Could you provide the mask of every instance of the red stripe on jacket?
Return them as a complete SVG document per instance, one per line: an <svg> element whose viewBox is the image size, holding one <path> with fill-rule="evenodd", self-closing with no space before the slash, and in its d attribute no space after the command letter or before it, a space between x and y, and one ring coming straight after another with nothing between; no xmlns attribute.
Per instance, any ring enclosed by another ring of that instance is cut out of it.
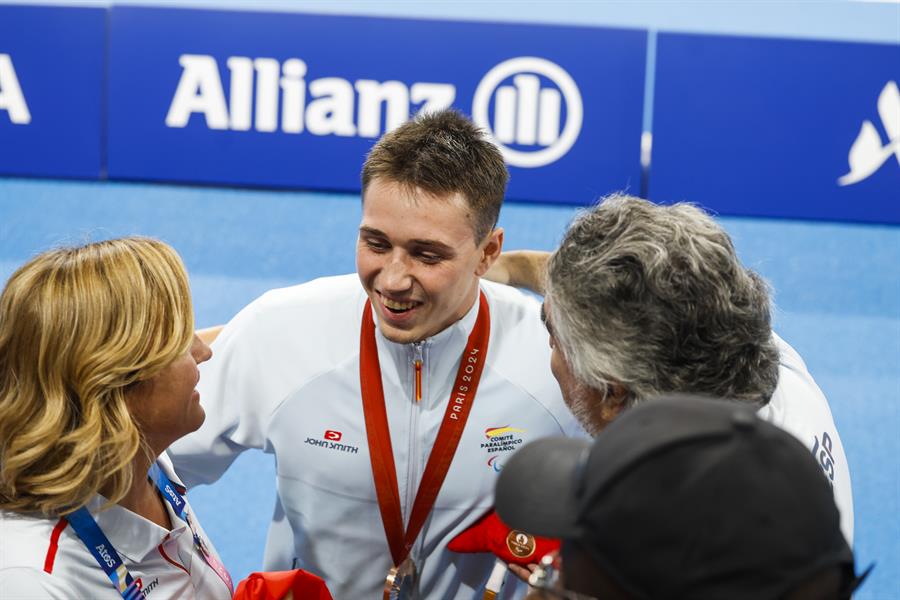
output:
<svg viewBox="0 0 900 600"><path fill-rule="evenodd" d="M59 537L68 524L68 521L64 518L60 518L51 533L50 542L45 559L44 566L44 571L49 574L52 574L53 569L58 546Z"/></svg>

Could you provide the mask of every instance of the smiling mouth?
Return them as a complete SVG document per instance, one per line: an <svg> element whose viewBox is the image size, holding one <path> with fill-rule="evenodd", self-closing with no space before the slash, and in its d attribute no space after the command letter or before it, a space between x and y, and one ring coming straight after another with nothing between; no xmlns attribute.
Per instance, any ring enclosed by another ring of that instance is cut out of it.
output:
<svg viewBox="0 0 900 600"><path fill-rule="evenodd" d="M389 311L394 314L403 314L413 309L422 303L419 302L412 301L406 302L401 302L392 300L384 296L379 294L382 305Z"/></svg>

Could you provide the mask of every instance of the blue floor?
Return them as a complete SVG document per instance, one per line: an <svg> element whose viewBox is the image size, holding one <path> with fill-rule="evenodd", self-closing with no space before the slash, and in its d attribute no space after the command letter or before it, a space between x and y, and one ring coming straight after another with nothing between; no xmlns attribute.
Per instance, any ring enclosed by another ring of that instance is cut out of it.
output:
<svg viewBox="0 0 900 600"><path fill-rule="evenodd" d="M900 228L753 219L722 218L745 262L767 277L775 292L777 331L799 351L830 401L850 464L856 507L856 551L860 564L879 563L858 599L900 599L900 432ZM4 281L29 256L52 245L130 234L156 235L177 247L191 273L198 327L223 322L263 291L325 275L354 271L355 236L361 208L357 197L348 195L236 190L133 184L0 179L0 280ZM259 568L273 499L274 468L269 456L247 452L216 485L194 489L190 497L236 580ZM506 228L506 248L553 248L575 208L512 204L505 207L500 222Z"/></svg>

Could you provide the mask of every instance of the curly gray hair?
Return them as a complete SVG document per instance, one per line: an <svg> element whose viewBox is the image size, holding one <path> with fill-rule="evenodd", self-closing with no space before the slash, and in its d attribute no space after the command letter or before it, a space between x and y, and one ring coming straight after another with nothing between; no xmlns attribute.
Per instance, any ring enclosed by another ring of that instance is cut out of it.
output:
<svg viewBox="0 0 900 600"><path fill-rule="evenodd" d="M689 203L662 206L624 195L612 195L576 217L549 262L547 297L554 334L577 380L608 397L615 383L625 388L627 404L668 392L696 393L745 401L760 406L766 404L774 391L778 374L778 352L772 337L768 286L760 276L740 264L728 234L708 215Z"/></svg>

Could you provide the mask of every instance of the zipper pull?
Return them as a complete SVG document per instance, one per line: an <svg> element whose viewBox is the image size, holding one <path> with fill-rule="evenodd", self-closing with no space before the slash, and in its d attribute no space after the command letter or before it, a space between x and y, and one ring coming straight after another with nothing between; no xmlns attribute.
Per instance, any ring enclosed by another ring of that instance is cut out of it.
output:
<svg viewBox="0 0 900 600"><path fill-rule="evenodd" d="M415 402L420 404L422 396L422 366L423 362L422 358L423 354L423 346L424 342L414 342L415 359L414 361L415 383Z"/></svg>

